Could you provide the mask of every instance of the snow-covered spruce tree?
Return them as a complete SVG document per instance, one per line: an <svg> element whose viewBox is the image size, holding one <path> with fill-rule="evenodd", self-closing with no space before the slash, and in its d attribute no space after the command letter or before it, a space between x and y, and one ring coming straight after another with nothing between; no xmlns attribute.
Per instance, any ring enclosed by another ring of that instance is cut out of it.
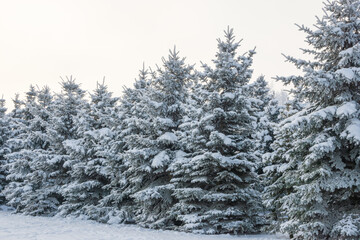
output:
<svg viewBox="0 0 360 240"><path fill-rule="evenodd" d="M14 108L9 115L13 118L17 118L20 119L22 118L22 114L23 110L22 108L24 104L24 103L20 98L20 96L17 92L14 99L12 99L14 107Z"/></svg>
<svg viewBox="0 0 360 240"><path fill-rule="evenodd" d="M288 101L284 108L279 109L279 123L274 126L274 142L270 145L274 152L264 154L263 157L264 173L261 177L264 188L263 194L264 204L267 212L266 217L269 221L270 226L266 225L265 230L269 230L272 232L279 232L279 227L285 216L281 214L280 205L278 200L287 194L293 186L285 184L282 167L287 167L286 163L289 156L287 151L292 147L292 144L295 139L289 131L285 131L284 128L293 118L297 118L295 114L302 110L298 108L297 101ZM291 178L291 175L287 176Z"/></svg>
<svg viewBox="0 0 360 240"><path fill-rule="evenodd" d="M134 193L130 196L135 200L135 219L140 225L155 228L171 228L173 217L166 212L173 203L172 191L174 186L170 182L171 176L167 168L175 157L176 153L180 148L177 137L175 133L182 122L184 114L184 105L187 95L187 82L191 81L192 75L193 67L185 64L185 59L181 58L175 48L169 55L167 59L163 58L163 68L158 68L156 75L153 74L152 84L148 91L148 101L144 109L148 113L149 118L143 120L144 126L140 132L126 137L129 146L125 154L127 170L125 172L128 183L124 191L128 191Z"/></svg>
<svg viewBox="0 0 360 240"><path fill-rule="evenodd" d="M249 89L250 93L249 93L252 98L253 106L256 110L255 115L257 119L256 125L255 138L257 140L256 147L256 153L258 156L260 162L264 154L271 152L272 150L270 146L274 139L273 129L275 122L271 122L276 120L274 114L278 113L276 110L276 101L274 101L267 83L265 80L264 76L260 76L250 85ZM263 166L261 162L258 167L259 167L258 172L262 174L262 168ZM271 101L272 106L269 105Z"/></svg>
<svg viewBox="0 0 360 240"><path fill-rule="evenodd" d="M102 201L107 197L108 197L112 189L111 186L112 176L121 176L122 171L117 171L115 165L110 165L109 162L114 162L118 157L121 147L118 148L113 145L115 139L119 140L118 132L117 130L121 128L121 123L123 120L118 103L120 99L116 97L112 97L112 93L108 91L107 86L103 84L99 85L95 92L91 95L92 103L90 106L92 115L96 122L94 126L95 130L88 133L93 139L93 147L96 149L95 156L99 165L94 169L90 166L91 169L96 170L96 175L101 183L101 190L98 190L101 194L95 203L85 207L86 215L95 220L102 222L109 222L109 212L113 213L114 209L118 210L117 206L111 205L106 207L105 209ZM120 170L121 166L117 169ZM108 173L113 173L113 175Z"/></svg>
<svg viewBox="0 0 360 240"><path fill-rule="evenodd" d="M280 230L288 233L296 239L360 239L360 233L360 126L360 42L360 0L338 0L325 3L325 16L317 21L315 31L300 25L300 29L307 34L307 41L313 49L303 51L314 56L314 61L306 61L288 57L286 59L305 71L303 76L278 77L286 84L291 83L295 86L292 92L295 98L309 103L306 108L289 119L280 130L280 134L284 135L282 142L288 137L291 142L282 148L282 153L276 151L273 157L273 166L269 166L269 172L276 177L268 188L265 195L267 205L276 205L281 211Z"/></svg>
<svg viewBox="0 0 360 240"><path fill-rule="evenodd" d="M1 98L0 101L0 192L4 189L7 184L6 178L7 172L5 168L7 161L4 156L11 151L10 150L7 146L6 144L7 140L11 137L11 124L10 119L6 114L5 99ZM4 204L5 200L5 199L4 195L0 193L0 204Z"/></svg>
<svg viewBox="0 0 360 240"><path fill-rule="evenodd" d="M97 208L100 199L107 195L107 191L102 187L109 183L105 171L105 160L103 153L108 147L103 143L108 143L114 137L110 128L112 124L116 105L118 98L112 97L112 93L108 91L107 86L103 83L97 84L97 88L91 96L91 101L89 105L81 109L74 118L74 125L76 125L76 138L65 140L63 144L71 161L71 165L68 174L71 180L62 187L62 194L65 201L59 208L59 213L64 216L66 215L79 216L96 220L99 220L102 214Z"/></svg>
<svg viewBox="0 0 360 240"><path fill-rule="evenodd" d="M8 178L11 182L5 190L5 193L10 205L16 208L17 211L27 214L36 215L46 214L47 210L43 206L38 198L37 190L41 187L43 179L42 171L38 171L38 163L42 157L43 153L49 147L49 143L46 132L47 123L50 113L48 109L51 103L52 97L49 88L45 87L41 90L36 90L32 87L27 94L27 98L25 106L23 110L23 116L27 116L26 123L21 125L20 132L21 133L8 141L10 146L14 141L18 145L17 150L7 155L9 162L7 166L9 170L9 174Z"/></svg>
<svg viewBox="0 0 360 240"><path fill-rule="evenodd" d="M100 202L98 208L104 212L104 215L100 221L112 223L120 223L125 222L129 223L134 222L134 216L135 208L134 201L131 195L138 191L142 180L147 173L144 168L144 158L140 155L131 155L128 151L137 147L142 148L136 144L145 138L151 128L148 107L154 107L149 99L151 80L149 73L144 66L134 84L133 88L124 88L114 123L112 129L114 137L107 143L108 149L104 149L102 153L105 159L105 174L111 183L103 187L110 192Z"/></svg>
<svg viewBox="0 0 360 240"><path fill-rule="evenodd" d="M30 170L23 180L26 184L21 195L21 203L22 207L21 212L26 214L35 215L43 215L52 214L53 210L53 206L49 206L48 201L43 195L39 194L39 192L46 180L45 173L42 167L43 161L47 158L50 145L50 140L47 133L47 130L49 126L49 120L52 113L51 109L53 96L52 95L49 88L46 86L36 91L36 97L31 105L29 105L29 112L33 117L28 120L27 135L26 141L28 142L27 147L21 150L23 157L28 160L28 163L30 167Z"/></svg>
<svg viewBox="0 0 360 240"><path fill-rule="evenodd" d="M263 168L264 172L261 176L262 183L266 188L263 194L264 203L267 212L266 216L269 220L264 229L275 233L279 231L279 227L282 217L280 207L276 202L279 198L283 197L286 193L283 183L282 172L279 166L284 163L287 156L286 151L290 148L291 144L294 140L288 131L282 131L287 124L292 121L293 118L296 118L296 114L306 106L297 99L284 101L284 106L279 106L276 99L270 102L269 113L268 115L271 121L275 123L273 128L274 140L271 144L271 150L274 152L265 153L262 158L263 162ZM273 106L273 102L275 102Z"/></svg>
<svg viewBox="0 0 360 240"><path fill-rule="evenodd" d="M190 150L191 154L178 154L176 162L170 167L173 172L172 181L175 185L174 196L178 201L172 209L177 219L177 224L181 230L208 234L221 233L230 233L234 234L256 232L261 221L259 214L261 209L260 194L253 186L258 180L255 171L257 158L254 152L254 139L252 139L257 118L253 116L251 104L246 92L247 86L252 74L251 65L254 51L250 51L246 54L239 56L236 52L239 46L239 42L235 42L232 28L225 31L225 41L218 39L218 52L214 61L215 69L205 64L203 76L206 82L202 95L203 100L199 99L203 103L200 117L192 130L186 149Z"/></svg>
<svg viewBox="0 0 360 240"><path fill-rule="evenodd" d="M8 174L6 178L9 183L5 188L3 192L9 205L15 208L17 212L21 212L25 206L23 203L23 193L30 188L30 183L26 181L26 177L31 171L31 161L28 157L31 153L32 142L29 139L29 134L30 132L29 121L34 118L31 112L35 103L36 91L34 87L32 85L26 94L26 98L25 102L21 101L17 94L14 102L15 108L10 115L11 117L11 128L15 130L11 137L7 140L6 144L9 148L10 152L4 156L7 162L4 166Z"/></svg>
<svg viewBox="0 0 360 240"><path fill-rule="evenodd" d="M61 82L62 92L55 97L51 104L51 114L49 117L46 132L49 145L45 151L37 157L36 166L36 170L40 173L38 177L41 177L41 185L36 192L36 199L33 201L37 201L43 210L37 214L53 215L57 212L58 206L62 204L64 200L61 190L63 186L71 181L69 174L73 161L73 160L67 153L64 145L64 141L77 138L77 126L75 123L75 118L85 106L86 102L83 98L85 93L75 81L72 77L71 77Z"/></svg>
<svg viewBox="0 0 360 240"><path fill-rule="evenodd" d="M22 148L22 141L20 141L16 140L19 135L21 135L24 129L24 125L26 125L26 121L24 118L24 111L27 111L26 110L25 106L24 108L25 102L20 99L20 95L15 93L15 97L16 98L12 99L14 108L13 109L8 115L10 119L11 129L11 135L6 143L11 153L17 151Z"/></svg>
<svg viewBox="0 0 360 240"><path fill-rule="evenodd" d="M272 152L273 152L271 145L274 141L274 132L276 125L280 119L280 111L282 110L278 105L278 101L274 99L274 94L270 94L270 90L264 76L259 76L249 87L249 95L251 98L253 108L256 109L255 114L257 120L256 125L255 134L253 135L256 142L255 149L255 153L258 159L256 172L259 174L260 180L258 187L258 191L263 192L266 180L263 175L263 171L266 164L266 156ZM268 216L267 211L265 207L263 211L267 217ZM267 228L269 221L267 221L264 224Z"/></svg>

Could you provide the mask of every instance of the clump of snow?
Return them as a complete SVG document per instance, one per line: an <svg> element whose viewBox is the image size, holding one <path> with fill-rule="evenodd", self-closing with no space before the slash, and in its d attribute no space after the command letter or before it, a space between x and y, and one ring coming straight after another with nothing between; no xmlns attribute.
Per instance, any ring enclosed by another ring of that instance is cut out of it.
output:
<svg viewBox="0 0 360 240"><path fill-rule="evenodd" d="M170 159L166 152L167 151L162 151L156 155L153 159L152 162L151 167L156 168L164 166Z"/></svg>
<svg viewBox="0 0 360 240"><path fill-rule="evenodd" d="M180 150L176 152L176 158L179 159L185 158L187 154L183 151Z"/></svg>
<svg viewBox="0 0 360 240"><path fill-rule="evenodd" d="M82 142L84 140L80 139L69 139L71 140L67 140L63 141L64 146L69 149L73 150L74 152L84 154L85 150L84 150Z"/></svg>
<svg viewBox="0 0 360 240"><path fill-rule="evenodd" d="M345 236L350 238L351 236L351 239L355 239L358 234L359 230L357 225L360 223L360 218L358 215L354 214L353 215L349 215L347 216L343 219L338 222L333 229L331 234L335 237L339 238L339 239L344 237L338 237L341 236Z"/></svg>
<svg viewBox="0 0 360 240"><path fill-rule="evenodd" d="M232 140L228 137L224 135L223 141L225 145L232 145Z"/></svg>
<svg viewBox="0 0 360 240"><path fill-rule="evenodd" d="M343 68L336 71L336 73L338 73L342 75L346 78L349 79L353 79L355 75L354 71L352 69L348 68Z"/></svg>
<svg viewBox="0 0 360 240"><path fill-rule="evenodd" d="M341 137L347 138L347 139L356 141L356 142L360 143L360 120L355 118L351 120L349 126L341 133Z"/></svg>
<svg viewBox="0 0 360 240"><path fill-rule="evenodd" d="M222 143L228 146L232 146L233 144L231 138L230 138L224 134L216 131L217 132L212 132L210 138L212 139L216 139L216 138L220 139Z"/></svg>
<svg viewBox="0 0 360 240"><path fill-rule="evenodd" d="M181 219L188 223L196 223L198 221L199 217L197 214L186 214L188 215L184 215L180 218L183 218Z"/></svg>
<svg viewBox="0 0 360 240"><path fill-rule="evenodd" d="M164 141L170 143L174 143L174 142L178 141L178 140L177 136L173 133L171 132L167 132L165 133L158 138L159 140Z"/></svg>
<svg viewBox="0 0 360 240"><path fill-rule="evenodd" d="M230 92L226 92L223 94L224 98L233 99L235 98L235 94Z"/></svg>
<svg viewBox="0 0 360 240"><path fill-rule="evenodd" d="M336 112L337 108L336 106L329 106L322 109L318 110L306 115L306 113L307 109L302 110L290 117L280 122L280 125L283 125L284 128L298 128L299 125L303 122L309 122L313 119L319 118L324 120L327 119L332 119Z"/></svg>
<svg viewBox="0 0 360 240"><path fill-rule="evenodd" d="M224 166L228 166L245 165L253 165L252 163L246 160L238 160L240 159L234 158L235 159L225 156L224 157L221 153L217 152L218 153L210 153L210 155L212 158L217 160L220 164Z"/></svg>
<svg viewBox="0 0 360 240"><path fill-rule="evenodd" d="M352 55L354 51L353 52L353 47L352 47L350 48L349 48L340 52L339 55L341 56Z"/></svg>
<svg viewBox="0 0 360 240"><path fill-rule="evenodd" d="M356 108L356 103L353 101L349 102L348 102L339 107L336 111L336 114L339 116L348 116L353 114L356 113L357 109Z"/></svg>
<svg viewBox="0 0 360 240"><path fill-rule="evenodd" d="M112 135L112 131L108 128L103 128L99 129L91 131L87 131L84 133L93 137L95 139L103 138L105 136L110 136Z"/></svg>
<svg viewBox="0 0 360 240"><path fill-rule="evenodd" d="M175 125L173 121L169 118L163 118L159 117L156 119L158 123L164 126L166 126L171 127Z"/></svg>
<svg viewBox="0 0 360 240"><path fill-rule="evenodd" d="M161 102L150 101L150 103L153 107L154 106L155 109L161 108L160 107L164 104Z"/></svg>
<svg viewBox="0 0 360 240"><path fill-rule="evenodd" d="M335 34L341 34L342 32L341 28L337 27L335 27L331 29L331 32Z"/></svg>

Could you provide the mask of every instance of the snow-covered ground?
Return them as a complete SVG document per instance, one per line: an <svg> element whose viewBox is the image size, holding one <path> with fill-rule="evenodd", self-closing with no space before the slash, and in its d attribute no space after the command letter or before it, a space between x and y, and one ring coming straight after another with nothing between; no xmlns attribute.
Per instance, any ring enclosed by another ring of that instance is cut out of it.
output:
<svg viewBox="0 0 360 240"><path fill-rule="evenodd" d="M160 231L145 229L136 226L124 225L107 225L85 220L73 219L37 217L33 217L14 214L6 211L0 211L0 239L3 240L196 240L226 240L238 240L242 239L251 240L287 239L283 237L271 235L253 235L241 236L219 235L214 236L183 233L171 231Z"/></svg>

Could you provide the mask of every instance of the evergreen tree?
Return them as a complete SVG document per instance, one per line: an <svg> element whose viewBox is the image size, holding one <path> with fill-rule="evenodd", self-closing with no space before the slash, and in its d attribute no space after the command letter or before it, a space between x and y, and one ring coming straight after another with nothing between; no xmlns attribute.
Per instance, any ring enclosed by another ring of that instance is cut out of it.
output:
<svg viewBox="0 0 360 240"><path fill-rule="evenodd" d="M75 160L67 153L65 141L78 138L77 126L75 120L75 119L87 103L83 98L85 93L75 81L76 80L71 77L61 82L62 89L62 93L57 95L52 102L51 107L51 114L49 118L46 130L46 134L49 144L47 148L37 159L36 166L38 172L41 172L42 183L37 192L37 200L42 209L43 209L42 214L52 215L56 213L59 206L63 203L64 199L62 188L65 185L70 183L71 179L69 173Z"/></svg>
<svg viewBox="0 0 360 240"><path fill-rule="evenodd" d="M203 76L206 82L205 87L202 91L202 98L198 99L201 105L199 120L192 123L193 129L186 140L189 144L186 148L190 153L178 152L176 161L171 167L173 174L172 181L175 185L174 195L178 201L172 209L181 230L212 234L217 233L233 233L256 232L260 223L259 212L261 208L258 191L253 187L257 180L257 175L254 171L257 159L254 153L254 140L252 136L256 120L251 106L251 102L247 97L248 83L252 74L251 65L254 51L249 51L247 55L238 56L236 52L240 42L235 42L232 28L225 31L225 41L218 40L218 52L214 61L215 69L205 64Z"/></svg>
<svg viewBox="0 0 360 240"><path fill-rule="evenodd" d="M137 134L130 135L125 138L128 143L128 149L125 153L126 163L127 168L124 175L129 184L123 190L130 193L135 202L135 219L140 225L148 227L167 228L172 225L172 216L167 214L167 210L174 204L172 195L173 185L170 181L171 177L168 167L176 156L176 152L180 149L177 136L175 134L179 126L183 122L184 106L187 96L187 84L192 78L193 67L185 64L185 59L181 58L175 48L169 55L167 59L163 58L163 68L158 68L157 72L153 74L152 84L147 93L148 99L143 108L148 115L143 124L141 131Z"/></svg>
<svg viewBox="0 0 360 240"><path fill-rule="evenodd" d="M275 152L267 153L263 156L264 173L261 177L265 189L263 193L264 204L267 212L266 216L269 220L270 226L266 226L266 230L270 230L272 232L278 232L281 222L286 217L281 214L280 205L278 200L286 195L291 190L291 185L285 184L282 174L283 170L282 168L288 166L281 164L285 164L289 156L287 150L291 148L293 141L295 140L289 132L289 131L284 130L291 120L297 116L296 114L303 109L301 104L297 101L290 100L285 103L285 107L279 109L279 116L278 114L279 121L274 128L274 141L271 145L271 147Z"/></svg>
<svg viewBox="0 0 360 240"><path fill-rule="evenodd" d="M47 130L49 126L49 120L52 113L52 102L53 98L49 88L45 86L35 92L36 96L30 109L29 114L31 114L32 118L28 120L27 135L26 133L28 143L27 148L21 150L23 156L28 162L30 168L24 179L26 186L24 190L21 194L21 201L22 207L21 212L32 215L40 215L53 214L54 208L50 203L49 207L49 200L41 194L41 189L44 184L46 184L45 172L42 168L43 161L47 158L50 145L50 140L47 133Z"/></svg>
<svg viewBox="0 0 360 240"><path fill-rule="evenodd" d="M304 71L303 76L278 77L286 84L292 83L294 87L292 92L296 100L308 102L307 108L287 119L279 131L279 143L289 140L288 144L282 144L281 149L275 152L271 158L273 166L269 166L268 173L273 177L265 195L267 205L277 206L280 210L280 230L297 239L358 239L360 235L360 192L359 148L360 140L360 108L359 81L360 49L359 44L360 0L338 0L325 3L325 17L317 19L316 32L301 25L299 29L307 33L307 41L313 49L303 51L315 57L312 61L299 60L288 56L287 60L293 63Z"/></svg>
<svg viewBox="0 0 360 240"><path fill-rule="evenodd" d="M109 183L105 171L105 160L103 153L106 148L104 144L114 137L113 133L110 128L112 124L114 115L115 108L118 98L112 97L112 93L108 91L106 86L103 82L102 84L97 84L97 88L91 96L91 101L89 106L81 109L74 119L74 123L77 129L77 138L66 140L63 143L68 155L73 160L69 171L70 181L62 187L62 191L65 201L59 209L61 215L83 216L90 219L98 220L101 215L96 207L101 199L108 193L103 187Z"/></svg>
<svg viewBox="0 0 360 240"><path fill-rule="evenodd" d="M23 107L24 103L21 99L20 101L20 96L19 94L15 94L15 98L13 99L12 99L14 107L15 108L11 111L10 116L15 119L22 119L23 117Z"/></svg>
<svg viewBox="0 0 360 240"><path fill-rule="evenodd" d="M141 179L148 173L141 168L140 164L144 161L140 154L132 156L128 161L128 157L130 149L135 148L137 144L151 127L148 107L154 107L149 97L151 81L148 70L146 70L144 66L135 82L133 88L125 88L118 109L115 120L112 125L113 134L113 138L107 143L108 149L104 149L102 154L105 158L105 174L111 183L103 187L111 192L101 200L99 206L104 211L104 215L101 221L112 223L120 223L125 222L130 223L134 222L135 203L131 195L138 191ZM139 161L136 163L133 161Z"/></svg>
<svg viewBox="0 0 360 240"><path fill-rule="evenodd" d="M31 131L30 121L34 118L32 111L35 104L36 92L34 87L32 85L26 95L26 101L22 102L17 94L14 102L15 108L10 115L12 120L12 127L15 131L5 144L10 148L10 152L5 155L7 162L4 166L7 172L8 172L7 179L9 183L3 191L9 205L15 208L17 212L22 212L25 206L23 196L26 191L31 188L31 183L26 180L26 176L31 172L31 158L28 157L33 153L31 151L33 144L30 137Z"/></svg>
<svg viewBox="0 0 360 240"><path fill-rule="evenodd" d="M256 79L251 85L250 83L249 90L252 92L250 93L256 100L260 100L257 103L258 106L257 106L261 112L264 112L269 103L272 99L272 97L270 93L270 88L269 90L268 84L263 75L262 75Z"/></svg>
<svg viewBox="0 0 360 240"><path fill-rule="evenodd" d="M1 98L0 101L0 192L4 189L7 184L6 178L7 172L5 168L7 161L4 156L11 150L7 147L6 143L7 141L11 136L11 126L10 119L6 114L5 99ZM0 193L0 204L4 204L5 200L5 198L2 193L1 195Z"/></svg>
<svg viewBox="0 0 360 240"><path fill-rule="evenodd" d="M252 98L253 104L253 108L255 108L255 115L257 119L256 126L255 136L254 136L257 141L256 146L256 153L260 161L262 160L264 154L271 152L272 150L270 146L274 139L274 135L273 130L274 125L278 120L276 114L279 114L277 106L277 101L273 100L273 97L269 94L270 90L267 85L264 76L260 76L255 82L251 84L249 89L250 93L249 93ZM262 174L263 163L259 162L258 168L258 172Z"/></svg>

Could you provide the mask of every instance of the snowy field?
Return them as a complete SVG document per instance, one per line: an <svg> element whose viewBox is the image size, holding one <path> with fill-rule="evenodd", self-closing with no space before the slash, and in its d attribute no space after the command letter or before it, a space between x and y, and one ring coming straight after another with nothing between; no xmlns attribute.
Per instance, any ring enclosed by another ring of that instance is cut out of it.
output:
<svg viewBox="0 0 360 240"><path fill-rule="evenodd" d="M171 231L160 231L145 229L136 226L122 225L107 225L83 220L58 218L34 217L11 214L10 212L0 211L0 239L3 240L174 240L209 240L213 239L220 240L238 240L236 239L256 240L287 239L283 237L271 235L253 235L241 236L219 235L214 236L183 233Z"/></svg>

